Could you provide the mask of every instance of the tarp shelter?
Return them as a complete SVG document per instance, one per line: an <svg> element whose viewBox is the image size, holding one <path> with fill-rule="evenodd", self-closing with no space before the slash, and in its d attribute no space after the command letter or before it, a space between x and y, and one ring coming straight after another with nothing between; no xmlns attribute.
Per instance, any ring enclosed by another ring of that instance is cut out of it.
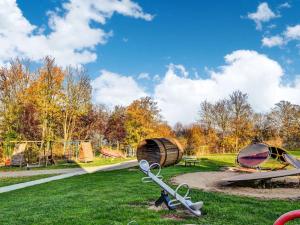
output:
<svg viewBox="0 0 300 225"><path fill-rule="evenodd" d="M19 143L21 144L16 144L16 146L15 146L11 160L11 165L14 166L20 166L20 167L25 164L26 164L25 156L25 152L27 144L28 143Z"/></svg>
<svg viewBox="0 0 300 225"><path fill-rule="evenodd" d="M79 150L79 156L78 158L80 162L86 162L84 163L91 162L92 162L94 157L92 147L91 142L81 142Z"/></svg>

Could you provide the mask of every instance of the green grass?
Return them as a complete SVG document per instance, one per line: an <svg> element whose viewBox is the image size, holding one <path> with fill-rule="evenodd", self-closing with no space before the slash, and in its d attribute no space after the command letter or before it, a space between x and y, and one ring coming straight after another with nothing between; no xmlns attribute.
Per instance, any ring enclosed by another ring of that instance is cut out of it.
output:
<svg viewBox="0 0 300 225"><path fill-rule="evenodd" d="M46 167L45 166L39 167L31 168L31 170L36 170L55 169L75 168L82 167L87 167L100 166L118 163L134 159L132 158L107 158L95 157L93 162L86 163L76 162L72 163L68 163L62 160L59 161L58 160L56 165L50 165ZM6 167L2 166L1 168L0 166L0 172L17 171L27 170L26 169L26 167L21 167L23 168L17 167Z"/></svg>
<svg viewBox="0 0 300 225"><path fill-rule="evenodd" d="M296 150L289 151L289 153L297 157L300 157L300 149L294 149Z"/></svg>
<svg viewBox="0 0 300 225"><path fill-rule="evenodd" d="M155 225L160 224L164 225L183 224L228 225L244 225L248 224L257 225L271 225L282 214L288 211L298 209L299 205L299 201L277 200L264 200L252 198L234 196L218 193L211 193L198 190L192 190L191 196L194 201L200 200L204 201L203 216L199 218L191 217L186 217L182 212L170 211L166 210L156 211L148 209L149 204L157 199L160 195L160 191L159 187L152 183L145 184L140 181L143 175L138 169L126 169L117 171L101 172L79 176L40 185L7 193L0 194L0 224L20 224L24 225L31 224L41 224L45 225L50 224L76 224L80 225L89 224L122 224L126 225L130 221L134 220L140 225L144 224ZM203 157L200 166L190 167L185 167L181 165L165 168L161 171L166 181L178 174L200 171L208 171L217 170L221 167L233 165L235 155L225 154L227 155L212 155ZM171 214L182 215L182 220L173 220L164 218Z"/></svg>
<svg viewBox="0 0 300 225"><path fill-rule="evenodd" d="M39 175L24 177L5 178L0 178L0 187L11 185L15 184L22 183L35 180L49 177L54 176L59 174L52 174L50 175Z"/></svg>

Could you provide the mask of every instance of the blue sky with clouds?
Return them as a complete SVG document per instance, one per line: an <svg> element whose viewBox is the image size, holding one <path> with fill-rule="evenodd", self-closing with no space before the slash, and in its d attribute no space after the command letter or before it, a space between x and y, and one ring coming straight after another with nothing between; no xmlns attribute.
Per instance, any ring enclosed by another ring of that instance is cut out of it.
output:
<svg viewBox="0 0 300 225"><path fill-rule="evenodd" d="M137 20L119 15L114 16L104 25L100 27L107 31L113 31L113 36L109 38L107 44L96 46L98 58L96 61L85 65L95 77L100 69L106 69L130 75L137 75L142 72L146 72L152 75L165 73L166 64L173 63L183 64L190 70L197 70L200 74L205 75L205 67L216 67L222 64L224 55L238 49L252 49L268 55L285 65L289 60L294 61L286 69L296 73L300 68L299 51L293 43L283 48L269 48L263 47L261 41L262 37L282 32L286 26L298 24L300 17L298 11L300 7L300 1L289 1L290 8L280 8L286 1L268 1L269 8L280 16L263 24L263 30L256 30L254 21L247 19L248 13L255 12L261 1L205 1L191 0L187 1L177 0L171 1L151 0L136 1L145 11L155 16L152 21ZM62 1L41 0L38 5L35 0L19 0L18 3L25 17L34 24L48 29L48 17L47 12L56 8L61 8Z"/></svg>
<svg viewBox="0 0 300 225"><path fill-rule="evenodd" d="M239 89L249 94L249 101L257 111L264 112L279 100L285 99L299 104L297 97L300 93L300 72L299 49L300 31L299 0L287 1L265 1L241 0L237 1L157 0L88 0L84 1L76 0L40 0L38 4L36 0L0 0L0 46L4 52L0 53L0 63L4 64L12 57L25 57L37 62L46 55L53 55L61 66L82 64L86 67L91 75L95 102L107 104L111 107L117 104L126 104L138 97L149 95L158 101L165 119L172 123L179 121L186 123L194 121L201 101L205 100L216 101L227 96L231 91ZM176 105L182 105L183 109L175 113Z"/></svg>

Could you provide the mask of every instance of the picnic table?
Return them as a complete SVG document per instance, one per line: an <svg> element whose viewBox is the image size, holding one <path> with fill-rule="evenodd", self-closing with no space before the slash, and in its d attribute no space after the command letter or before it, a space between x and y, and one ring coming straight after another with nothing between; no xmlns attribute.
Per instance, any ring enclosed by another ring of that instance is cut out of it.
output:
<svg viewBox="0 0 300 225"><path fill-rule="evenodd" d="M186 167L187 166L192 166L192 165L196 166L196 164L200 164L200 160L198 160L196 156L184 156L183 159Z"/></svg>

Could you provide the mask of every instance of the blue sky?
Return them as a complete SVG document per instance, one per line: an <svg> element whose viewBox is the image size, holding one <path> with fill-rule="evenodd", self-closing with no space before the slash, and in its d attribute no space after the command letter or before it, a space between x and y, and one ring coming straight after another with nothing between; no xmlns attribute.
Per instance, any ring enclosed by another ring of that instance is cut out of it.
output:
<svg viewBox="0 0 300 225"><path fill-rule="evenodd" d="M254 12L261 1L244 0L236 1L205 1L191 0L187 1L177 0L171 1L151 0L136 1L145 11L156 16L152 21L137 20L119 15L114 15L102 28L107 31L113 30L114 35L109 40L107 44L97 46L98 60L86 65L91 75L97 76L99 69L106 69L128 75L137 75L142 72L146 72L152 75L165 73L166 64L173 63L183 64L189 69L195 69L205 77L204 67L216 67L223 64L223 56L237 49L252 49L268 55L285 65L288 58L294 62L285 69L293 73L299 73L300 65L298 50L292 45L284 49L276 48L271 49L262 47L261 38L267 32L276 33L284 29L288 24L293 25L300 22L299 10L300 6L300 1L288 1L292 8L284 8L280 10L281 17L267 23L268 25L275 24L276 28L257 31L254 22L245 18L249 12ZM40 0L38 5L35 0L19 0L18 3L25 17L29 19L34 25L47 26L48 20L47 12L61 6L61 1ZM268 1L269 7L276 12L279 6L287 1Z"/></svg>
<svg viewBox="0 0 300 225"><path fill-rule="evenodd" d="M80 64L86 67L91 75L95 102L107 104L112 107L117 103L125 105L137 97L149 95L157 100L165 118L171 123L178 121L188 123L194 121L201 101L206 99L216 101L227 96L232 91L238 89L248 93L250 102L257 111L264 112L278 101L284 99L299 103L296 99L299 94L300 84L298 76L300 72L299 49L300 31L299 0L283 1L265 1L243 0L232 1L164 0L90 0L86 1L72 0L61 1L55 0L40 0L38 4L36 0L0 0L0 7L10 9L0 11L0 18L7 18L0 23L0 48L3 44L5 54L0 55L0 63L5 64L9 57L27 57L38 63L45 54L50 54L56 57L57 63L63 66L70 64L75 65ZM174 114L175 104L179 104L188 109ZM267 89L265 93L263 85L258 85L260 80L266 80ZM261 92L265 99L261 99L255 92ZM11 26L16 26L16 30L9 31ZM166 93L163 88L169 88L173 89ZM14 15L10 21L6 15ZM253 88L257 90L251 95ZM118 81L122 81L121 86ZM214 92L215 87L218 91Z"/></svg>

